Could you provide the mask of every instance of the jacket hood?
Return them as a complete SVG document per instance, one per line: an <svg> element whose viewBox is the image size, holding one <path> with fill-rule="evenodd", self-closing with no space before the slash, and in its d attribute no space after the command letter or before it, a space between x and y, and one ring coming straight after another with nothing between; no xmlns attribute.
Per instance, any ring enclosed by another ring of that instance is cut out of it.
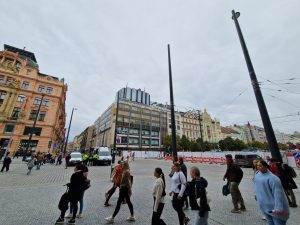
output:
<svg viewBox="0 0 300 225"><path fill-rule="evenodd" d="M198 179L197 178L197 182L199 182L199 184L205 188L207 188L208 184L207 180L205 178L201 177Z"/></svg>

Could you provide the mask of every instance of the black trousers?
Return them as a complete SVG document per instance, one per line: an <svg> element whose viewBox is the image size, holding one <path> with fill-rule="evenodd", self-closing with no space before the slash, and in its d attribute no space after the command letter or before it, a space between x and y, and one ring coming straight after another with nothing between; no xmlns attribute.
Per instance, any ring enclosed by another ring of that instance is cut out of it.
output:
<svg viewBox="0 0 300 225"><path fill-rule="evenodd" d="M9 164L3 164L3 166L1 170L2 173L4 170L4 168L6 168L6 172L9 171Z"/></svg>
<svg viewBox="0 0 300 225"><path fill-rule="evenodd" d="M121 187L119 193L119 197L117 203L117 205L113 214L113 217L115 217L118 213L120 209L122 203L124 199L125 199L130 211L131 215L135 215L134 214L133 206L130 200L128 188L126 187Z"/></svg>
<svg viewBox="0 0 300 225"><path fill-rule="evenodd" d="M106 199L105 203L108 203L110 199L115 192L118 186L114 184L112 188L107 192L108 195Z"/></svg>
<svg viewBox="0 0 300 225"><path fill-rule="evenodd" d="M178 215L179 223L180 225L184 225L185 212L184 214L183 210L183 206L185 201L185 197L183 197L179 200L177 199L178 195L178 193L173 193L172 205L174 209L177 213Z"/></svg>
<svg viewBox="0 0 300 225"><path fill-rule="evenodd" d="M164 206L164 203L160 203L158 207L157 212L154 212L153 210L152 219L152 225L166 225L166 223L160 218L162 214ZM154 202L155 204L155 200L154 198Z"/></svg>

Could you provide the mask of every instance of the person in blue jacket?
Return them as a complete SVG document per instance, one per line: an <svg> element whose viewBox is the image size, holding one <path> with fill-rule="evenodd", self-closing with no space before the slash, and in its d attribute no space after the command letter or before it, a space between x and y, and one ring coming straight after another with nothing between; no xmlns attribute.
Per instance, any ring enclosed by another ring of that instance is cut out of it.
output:
<svg viewBox="0 0 300 225"><path fill-rule="evenodd" d="M257 166L258 172L256 173L254 182L257 201L259 206L261 210L265 215L268 223L268 225L285 225L289 217L289 204L280 180L278 177L268 170L268 164L264 161L258 161Z"/></svg>

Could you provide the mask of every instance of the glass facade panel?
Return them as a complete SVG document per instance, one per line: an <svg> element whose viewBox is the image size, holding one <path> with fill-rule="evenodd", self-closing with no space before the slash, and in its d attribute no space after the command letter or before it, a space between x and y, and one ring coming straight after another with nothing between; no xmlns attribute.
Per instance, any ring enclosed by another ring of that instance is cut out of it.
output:
<svg viewBox="0 0 300 225"><path fill-rule="evenodd" d="M130 129L129 132L130 135L139 135L139 130L137 129Z"/></svg>
<svg viewBox="0 0 300 225"><path fill-rule="evenodd" d="M137 138L129 138L128 140L128 144L131 145L135 145L139 144L139 139Z"/></svg>
<svg viewBox="0 0 300 225"><path fill-rule="evenodd" d="M159 144L159 140L154 140L152 139L151 141L151 145L154 146L158 146Z"/></svg>

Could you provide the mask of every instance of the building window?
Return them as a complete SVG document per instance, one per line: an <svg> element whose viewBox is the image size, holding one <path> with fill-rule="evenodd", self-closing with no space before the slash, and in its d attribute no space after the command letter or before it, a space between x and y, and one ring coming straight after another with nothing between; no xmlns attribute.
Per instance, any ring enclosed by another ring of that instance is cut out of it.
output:
<svg viewBox="0 0 300 225"><path fill-rule="evenodd" d="M139 130L137 129L130 129L129 132L130 135L139 135Z"/></svg>
<svg viewBox="0 0 300 225"><path fill-rule="evenodd" d="M150 142L149 139L142 139L141 142L142 140L142 145L149 145Z"/></svg>
<svg viewBox="0 0 300 225"><path fill-rule="evenodd" d="M4 129L4 133L7 133L5 134L9 133L9 134L13 133L15 125L10 124L6 124Z"/></svg>
<svg viewBox="0 0 300 225"><path fill-rule="evenodd" d="M36 114L37 114L37 110L32 110L29 116L29 120L35 120Z"/></svg>
<svg viewBox="0 0 300 225"><path fill-rule="evenodd" d="M11 115L11 119L13 120L17 120L21 112L21 109L17 107L14 107L13 111Z"/></svg>
<svg viewBox="0 0 300 225"><path fill-rule="evenodd" d="M157 131L151 131L151 135L152 137L156 137L159 136L159 132Z"/></svg>
<svg viewBox="0 0 300 225"><path fill-rule="evenodd" d="M45 99L43 105L45 106L49 106L49 99Z"/></svg>
<svg viewBox="0 0 300 225"><path fill-rule="evenodd" d="M8 77L6 81L6 84L7 86L11 84L12 80L12 78Z"/></svg>
<svg viewBox="0 0 300 225"><path fill-rule="evenodd" d="M4 82L4 76L0 76L0 84L1 86Z"/></svg>
<svg viewBox="0 0 300 225"><path fill-rule="evenodd" d="M36 129L35 127L32 133L33 135L40 136L42 131L42 128L40 128L36 127ZM24 129L23 135L29 135L31 133L32 127L30 127L26 126Z"/></svg>
<svg viewBox="0 0 300 225"><path fill-rule="evenodd" d="M128 132L128 128L121 127L117 127L117 133L120 134L127 134Z"/></svg>
<svg viewBox="0 0 300 225"><path fill-rule="evenodd" d="M158 146L159 144L159 140L151 140L151 145L154 146Z"/></svg>
<svg viewBox="0 0 300 225"><path fill-rule="evenodd" d="M45 87L41 85L38 87L38 92L43 93L44 93L45 89Z"/></svg>
<svg viewBox="0 0 300 225"><path fill-rule="evenodd" d="M129 146L130 145L134 145L139 144L139 139L137 138L129 138L128 141Z"/></svg>
<svg viewBox="0 0 300 225"><path fill-rule="evenodd" d="M177 130L180 130L180 126L177 126Z"/></svg>
<svg viewBox="0 0 300 225"><path fill-rule="evenodd" d="M7 92L5 91L1 91L0 94L0 100L2 100L2 102L5 98L7 94Z"/></svg>
<svg viewBox="0 0 300 225"><path fill-rule="evenodd" d="M47 112L41 111L43 112L40 112L38 117L38 121L44 121L46 113Z"/></svg>
<svg viewBox="0 0 300 225"><path fill-rule="evenodd" d="M39 98L35 98L34 103L35 105L39 105L41 101L41 99Z"/></svg>
<svg viewBox="0 0 300 225"><path fill-rule="evenodd" d="M19 95L17 99L17 102L24 102L25 100L25 96L23 95Z"/></svg>
<svg viewBox="0 0 300 225"><path fill-rule="evenodd" d="M22 84L21 88L26 89L28 89L29 85L29 82L25 81L22 83Z"/></svg>
<svg viewBox="0 0 300 225"><path fill-rule="evenodd" d="M47 94L52 94L53 92L53 88L49 87L47 89Z"/></svg>
<svg viewBox="0 0 300 225"><path fill-rule="evenodd" d="M142 130L142 135L145 136L149 136L150 135L150 131L146 130Z"/></svg>

